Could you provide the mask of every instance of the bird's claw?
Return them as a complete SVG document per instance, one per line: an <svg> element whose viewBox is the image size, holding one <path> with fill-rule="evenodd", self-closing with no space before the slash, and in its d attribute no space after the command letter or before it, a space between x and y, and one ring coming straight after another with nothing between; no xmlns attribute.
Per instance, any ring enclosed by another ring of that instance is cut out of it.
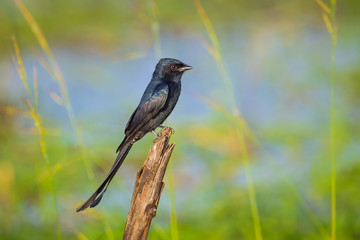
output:
<svg viewBox="0 0 360 240"><path fill-rule="evenodd" d="M165 128L167 128L171 130L172 134L175 134L175 130L173 128L164 126L162 125L158 126L162 129Z"/></svg>
<svg viewBox="0 0 360 240"><path fill-rule="evenodd" d="M154 143L159 139L163 138L165 136L158 135L153 129L152 133L156 136L156 139L152 142Z"/></svg>

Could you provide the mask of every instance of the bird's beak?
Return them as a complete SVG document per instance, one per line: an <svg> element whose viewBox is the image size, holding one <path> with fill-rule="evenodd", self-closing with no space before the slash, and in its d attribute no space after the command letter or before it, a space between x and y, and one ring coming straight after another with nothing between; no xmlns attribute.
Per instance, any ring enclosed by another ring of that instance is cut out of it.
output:
<svg viewBox="0 0 360 240"><path fill-rule="evenodd" d="M181 72L188 70L191 70L193 68L190 66L185 64L181 67L177 69Z"/></svg>

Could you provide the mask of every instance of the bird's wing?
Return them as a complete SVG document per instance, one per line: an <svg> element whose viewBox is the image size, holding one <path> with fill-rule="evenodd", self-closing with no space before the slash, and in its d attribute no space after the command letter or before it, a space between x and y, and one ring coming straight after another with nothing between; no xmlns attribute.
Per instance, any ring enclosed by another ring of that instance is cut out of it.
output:
<svg viewBox="0 0 360 240"><path fill-rule="evenodd" d="M166 103L169 91L169 87L166 83L162 83L157 85L149 99L143 103L139 105L130 118L125 129L125 134L128 136L137 131L143 126L159 112L163 107Z"/></svg>

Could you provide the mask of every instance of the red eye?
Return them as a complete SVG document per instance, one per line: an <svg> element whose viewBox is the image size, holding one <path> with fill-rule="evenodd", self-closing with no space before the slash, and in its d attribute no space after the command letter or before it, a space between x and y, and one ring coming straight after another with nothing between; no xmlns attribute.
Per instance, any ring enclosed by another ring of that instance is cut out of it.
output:
<svg viewBox="0 0 360 240"><path fill-rule="evenodd" d="M176 68L176 65L172 64L174 65L171 65L171 68L174 69Z"/></svg>

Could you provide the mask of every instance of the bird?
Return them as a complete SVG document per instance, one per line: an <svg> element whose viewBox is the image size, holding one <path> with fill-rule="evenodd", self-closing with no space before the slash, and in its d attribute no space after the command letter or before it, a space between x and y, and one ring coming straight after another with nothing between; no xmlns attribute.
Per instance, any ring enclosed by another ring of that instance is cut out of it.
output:
<svg viewBox="0 0 360 240"><path fill-rule="evenodd" d="M162 124L165 120L172 112L177 102L181 92L181 79L184 72L193 68L179 60L171 58L161 58L157 64L153 73L151 80L146 88L138 105L128 121L124 131L125 135L124 139L118 147L116 151L118 154L106 178L89 199L76 209L76 213L82 211L89 207L92 208L98 205L107 189L111 181L122 164L134 143L150 132L154 133L157 140L159 137L155 130L159 127L163 128Z"/></svg>

